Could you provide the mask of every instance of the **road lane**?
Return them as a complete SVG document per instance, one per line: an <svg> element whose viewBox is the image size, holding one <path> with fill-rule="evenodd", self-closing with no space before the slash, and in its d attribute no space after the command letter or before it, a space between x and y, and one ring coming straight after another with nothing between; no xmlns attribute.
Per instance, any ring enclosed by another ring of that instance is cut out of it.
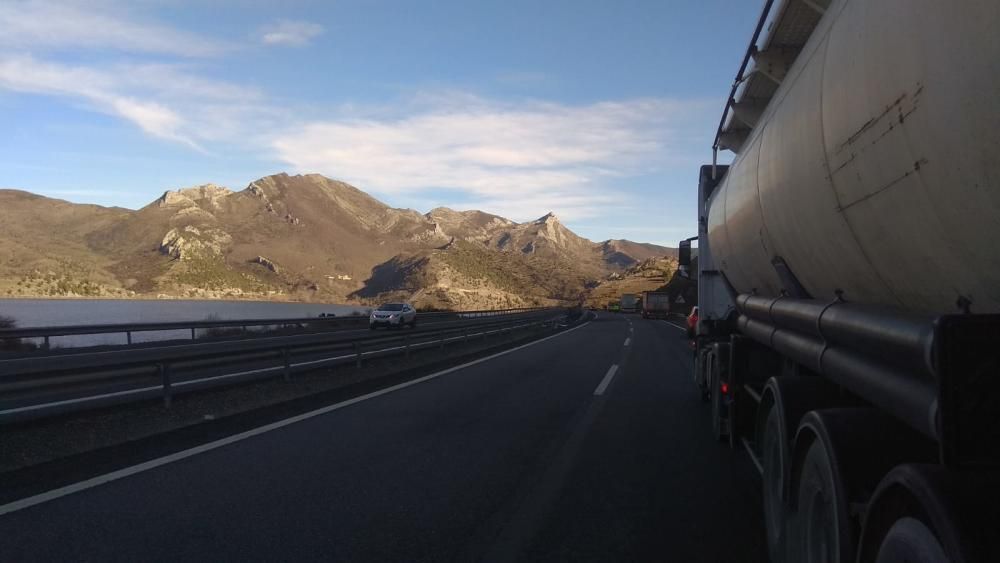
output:
<svg viewBox="0 0 1000 563"><path fill-rule="evenodd" d="M691 355L683 334L663 321L635 319L631 357L606 396L607 403L581 451L580 456L545 524L518 558L524 561L767 561L760 509L759 482L751 462L741 453L712 440L709 413L691 379Z"/></svg>
<svg viewBox="0 0 1000 563"><path fill-rule="evenodd" d="M676 329L618 315L604 315L584 328L519 351L252 438L24 510L0 517L0 552L5 560L198 561L240 560L409 561L551 559L560 560L748 560L728 554L759 554L759 500L745 484L749 473L733 452L710 441L705 412L684 365L689 355ZM713 522L722 507L743 518L734 534L732 522ZM723 529L732 540L720 543L714 535ZM631 346L622 346L632 325Z"/></svg>
<svg viewBox="0 0 1000 563"><path fill-rule="evenodd" d="M572 420L587 404L624 336L624 323L599 323L503 357L263 435L96 488L0 517L0 551L15 560L172 560L267 559L432 560L448 559L464 546L460 543L510 500L520 482L541 470L539 455L569 432Z"/></svg>

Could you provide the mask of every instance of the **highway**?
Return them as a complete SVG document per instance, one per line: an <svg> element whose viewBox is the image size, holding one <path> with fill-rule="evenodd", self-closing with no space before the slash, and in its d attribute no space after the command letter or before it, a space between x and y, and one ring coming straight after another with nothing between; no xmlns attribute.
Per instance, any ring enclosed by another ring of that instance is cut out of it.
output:
<svg viewBox="0 0 1000 563"><path fill-rule="evenodd" d="M667 322L601 313L593 322L515 350L326 407L320 411L156 460L65 490L0 505L0 559L12 561L276 561L765 561L766 557L757 471L745 454L711 441L709 413L690 377L690 352L680 328Z"/></svg>

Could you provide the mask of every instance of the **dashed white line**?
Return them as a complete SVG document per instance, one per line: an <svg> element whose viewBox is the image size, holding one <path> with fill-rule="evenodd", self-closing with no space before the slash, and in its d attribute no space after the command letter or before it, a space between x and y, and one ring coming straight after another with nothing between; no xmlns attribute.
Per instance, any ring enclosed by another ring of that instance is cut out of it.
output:
<svg viewBox="0 0 1000 563"><path fill-rule="evenodd" d="M608 371L594 392L595 397L596 396L604 395L603 394L611 382L618 369L618 365L615 364L610 367Z"/></svg>
<svg viewBox="0 0 1000 563"><path fill-rule="evenodd" d="M624 346L629 346L630 344L631 339L630 338L626 338L624 342Z"/></svg>
<svg viewBox="0 0 1000 563"><path fill-rule="evenodd" d="M665 324L683 331L686 331L687 329L686 327L680 326L670 322L671 321L664 320Z"/></svg>

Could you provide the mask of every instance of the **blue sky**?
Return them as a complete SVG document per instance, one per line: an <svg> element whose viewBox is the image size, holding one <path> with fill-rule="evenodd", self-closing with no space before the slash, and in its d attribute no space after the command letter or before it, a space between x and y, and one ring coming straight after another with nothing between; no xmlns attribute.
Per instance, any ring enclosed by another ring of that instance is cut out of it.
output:
<svg viewBox="0 0 1000 563"><path fill-rule="evenodd" d="M483 210L523 221L554 211L570 228L593 240L621 238L672 245L695 232L694 196L697 166L709 160L712 137L730 85L759 12L761 1L666 0L652 1L402 1L374 0L310 2L110 0L30 2L0 0L0 113L5 133L0 140L0 185L73 201L139 208L167 190L210 182L237 189L266 174L316 172L351 183L391 205L426 211L437 206Z"/></svg>

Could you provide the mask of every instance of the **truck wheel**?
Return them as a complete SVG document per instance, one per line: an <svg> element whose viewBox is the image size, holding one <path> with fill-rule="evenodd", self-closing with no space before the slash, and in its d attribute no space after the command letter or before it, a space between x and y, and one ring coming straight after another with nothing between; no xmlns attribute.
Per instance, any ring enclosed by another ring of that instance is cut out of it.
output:
<svg viewBox="0 0 1000 563"><path fill-rule="evenodd" d="M881 542L875 561L877 563L938 563L953 561L946 554L944 548L931 530L918 519L911 517L903 517L895 522Z"/></svg>
<svg viewBox="0 0 1000 563"><path fill-rule="evenodd" d="M760 459L762 466L762 492L766 534L771 563L783 563L786 559L786 492L790 452L787 438L788 434L778 406L772 400L771 406L767 410L762 427L758 433L757 443L760 444Z"/></svg>
<svg viewBox="0 0 1000 563"><path fill-rule="evenodd" d="M720 442L729 442L730 446L734 447L732 420L732 409L727 402L727 393L723 393L723 386L728 386L728 382L723 380L728 373L728 367L730 348L729 343L715 343L713 347L709 386L712 399L712 409L713 431L716 440ZM729 389L728 393L735 393L734 389Z"/></svg>
<svg viewBox="0 0 1000 563"><path fill-rule="evenodd" d="M701 394L702 401L708 403L711 399L711 390L707 383L708 378L707 375L712 363L713 355L711 351L700 350L696 359L694 374L695 378L695 382L699 389Z"/></svg>
<svg viewBox="0 0 1000 563"><path fill-rule="evenodd" d="M938 464L907 464L897 465L883 477L870 501L859 542L858 561L865 563L927 562L938 561L957 563L1000 560L1000 544L996 540L996 531L1000 523L1000 491L996 486L996 471L950 470Z"/></svg>
<svg viewBox="0 0 1000 563"><path fill-rule="evenodd" d="M711 398L713 435L718 442L725 442L728 436L725 430L724 411L724 397L721 388L721 377L717 355L714 352L709 355L711 360L708 367L709 371L709 393Z"/></svg>
<svg viewBox="0 0 1000 563"><path fill-rule="evenodd" d="M795 511L790 520L790 550L789 557L790 561L844 563L853 562L853 548L849 541L849 513L843 488L832 462L832 457L821 440L815 439L809 447L801 464L796 495Z"/></svg>

